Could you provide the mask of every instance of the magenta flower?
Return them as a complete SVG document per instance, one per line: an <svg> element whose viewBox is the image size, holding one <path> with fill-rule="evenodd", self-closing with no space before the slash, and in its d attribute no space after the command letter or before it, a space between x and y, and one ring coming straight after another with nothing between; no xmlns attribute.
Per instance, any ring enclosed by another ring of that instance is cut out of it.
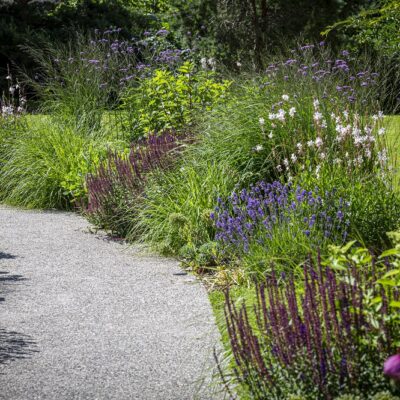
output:
<svg viewBox="0 0 400 400"><path fill-rule="evenodd" d="M400 354L397 354L390 357L385 361L384 366L384 374L393 379L396 380L400 381Z"/></svg>

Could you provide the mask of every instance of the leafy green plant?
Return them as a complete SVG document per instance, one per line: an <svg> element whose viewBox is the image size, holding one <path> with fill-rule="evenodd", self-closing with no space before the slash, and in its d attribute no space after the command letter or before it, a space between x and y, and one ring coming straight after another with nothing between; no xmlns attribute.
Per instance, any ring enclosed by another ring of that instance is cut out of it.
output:
<svg viewBox="0 0 400 400"><path fill-rule="evenodd" d="M188 61L182 64L175 73L168 69L157 69L148 77L142 80L138 86L128 89L124 95L122 109L126 110L128 115L128 123L137 136L144 136L154 131L160 132L167 129L184 130L189 128L194 122L195 113L199 111L208 111L224 98L231 83L225 80L220 82L216 80L215 76L212 72L196 71L194 64Z"/></svg>
<svg viewBox="0 0 400 400"><path fill-rule="evenodd" d="M322 34L326 35L335 30L342 32L350 33L351 40L359 46L371 46L379 53L384 53L390 55L400 52L400 3L396 0L382 0L373 3L372 7L364 9L359 13L336 23L328 27Z"/></svg>

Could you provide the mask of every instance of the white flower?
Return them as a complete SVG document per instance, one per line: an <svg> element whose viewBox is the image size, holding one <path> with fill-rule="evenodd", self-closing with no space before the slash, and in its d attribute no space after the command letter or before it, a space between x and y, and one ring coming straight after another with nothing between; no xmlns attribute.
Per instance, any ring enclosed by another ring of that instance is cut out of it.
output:
<svg viewBox="0 0 400 400"><path fill-rule="evenodd" d="M334 160L334 164L341 164L342 160L338 158L335 158Z"/></svg>
<svg viewBox="0 0 400 400"><path fill-rule="evenodd" d="M282 122L284 122L285 121L285 117L286 111L282 109L279 109L277 115L276 113L276 118Z"/></svg>
<svg viewBox="0 0 400 400"><path fill-rule="evenodd" d="M378 155L378 160L383 164L385 164L388 160L386 149L382 149L384 150L378 152L377 157Z"/></svg>
<svg viewBox="0 0 400 400"><path fill-rule="evenodd" d="M269 113L269 117L268 115L269 120L273 120L277 118L276 115L277 114Z"/></svg>
<svg viewBox="0 0 400 400"><path fill-rule="evenodd" d="M283 161L283 163L285 166L286 167L290 166L289 165L289 163L288 159L285 158Z"/></svg>
<svg viewBox="0 0 400 400"><path fill-rule="evenodd" d="M369 159L370 159L372 154L371 155L371 150L370 149L366 149L365 152L366 157Z"/></svg>
<svg viewBox="0 0 400 400"><path fill-rule="evenodd" d="M281 96L283 97L281 98L285 101L288 101L289 100L289 96L285 94Z"/></svg>
<svg viewBox="0 0 400 400"><path fill-rule="evenodd" d="M323 160L326 158L326 154L323 152L322 151L319 155L319 157Z"/></svg>
<svg viewBox="0 0 400 400"><path fill-rule="evenodd" d="M321 113L317 111L318 112L315 112L313 117L316 122L317 120L317 122L321 120L323 117L322 113Z"/></svg>
<svg viewBox="0 0 400 400"><path fill-rule="evenodd" d="M317 178L321 177L320 176L320 172L321 166L319 165L316 166L316 172L315 170Z"/></svg>
<svg viewBox="0 0 400 400"><path fill-rule="evenodd" d="M261 117L260 116L259 121L259 122L262 127L265 123L265 119Z"/></svg>
<svg viewBox="0 0 400 400"><path fill-rule="evenodd" d="M272 139L273 137L273 133L271 130L268 136L269 139Z"/></svg>
<svg viewBox="0 0 400 400"><path fill-rule="evenodd" d="M11 80L12 79L11 75L7 75L5 79L7 80Z"/></svg>
<svg viewBox="0 0 400 400"><path fill-rule="evenodd" d="M293 163L296 163L297 159L297 157L294 153L292 154L291 155L291 159Z"/></svg>
<svg viewBox="0 0 400 400"><path fill-rule="evenodd" d="M17 112L19 113L23 112L23 108L20 106L17 107Z"/></svg>
<svg viewBox="0 0 400 400"><path fill-rule="evenodd" d="M276 169L280 172L282 172L282 166L281 165L277 165Z"/></svg>
<svg viewBox="0 0 400 400"><path fill-rule="evenodd" d="M236 65L238 68L242 67L242 64L239 60L238 62L237 60Z"/></svg>
<svg viewBox="0 0 400 400"><path fill-rule="evenodd" d="M323 141L322 138L318 137L315 140L315 144L317 148L319 148L323 145Z"/></svg>
<svg viewBox="0 0 400 400"><path fill-rule="evenodd" d="M216 62L214 58L209 58L208 61L207 60L209 66L213 69L216 67Z"/></svg>
<svg viewBox="0 0 400 400"><path fill-rule="evenodd" d="M257 152L259 152L263 150L263 146L259 144L256 146L255 146L254 150Z"/></svg>
<svg viewBox="0 0 400 400"><path fill-rule="evenodd" d="M315 109L318 109L320 103L318 99L314 99L313 101L313 105Z"/></svg>
<svg viewBox="0 0 400 400"><path fill-rule="evenodd" d="M307 146L311 148L312 147L314 146L314 141L313 140L309 140L307 143Z"/></svg>
<svg viewBox="0 0 400 400"><path fill-rule="evenodd" d="M295 107L291 107L289 111L289 115L290 117L294 117L296 113L296 109Z"/></svg>
<svg viewBox="0 0 400 400"><path fill-rule="evenodd" d="M298 150L299 154L301 152L303 147L302 143L297 143L296 146Z"/></svg>
<svg viewBox="0 0 400 400"><path fill-rule="evenodd" d="M383 119L384 115L383 111L379 111L378 113L378 117L379 119Z"/></svg>
<svg viewBox="0 0 400 400"><path fill-rule="evenodd" d="M201 58L200 62L203 69L207 69L207 58L203 57L204 58Z"/></svg>
<svg viewBox="0 0 400 400"><path fill-rule="evenodd" d="M9 89L10 94L13 95L15 91L15 87L11 86Z"/></svg>
<svg viewBox="0 0 400 400"><path fill-rule="evenodd" d="M327 123L325 119L323 121L322 119L321 126L323 128L327 128Z"/></svg>
<svg viewBox="0 0 400 400"><path fill-rule="evenodd" d="M385 134L386 130L385 128L380 128L378 131L378 135L382 136L383 135Z"/></svg>
<svg viewBox="0 0 400 400"><path fill-rule="evenodd" d="M14 111L13 107L11 106L2 106L2 114L3 116L12 115Z"/></svg>
<svg viewBox="0 0 400 400"><path fill-rule="evenodd" d="M345 110L344 112L343 110L343 115L346 121L347 119L348 121L349 114L347 110Z"/></svg>
<svg viewBox="0 0 400 400"><path fill-rule="evenodd" d="M371 134L372 130L372 129L371 127L367 125L367 126L364 127L364 131L367 135Z"/></svg>

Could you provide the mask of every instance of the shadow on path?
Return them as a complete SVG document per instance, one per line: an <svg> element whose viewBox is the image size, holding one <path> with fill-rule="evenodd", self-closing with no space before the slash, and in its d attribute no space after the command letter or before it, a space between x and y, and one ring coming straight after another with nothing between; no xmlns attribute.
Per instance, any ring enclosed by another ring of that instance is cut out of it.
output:
<svg viewBox="0 0 400 400"><path fill-rule="evenodd" d="M0 260L3 259L15 259L16 257L16 256L11 254L2 252L0 250Z"/></svg>
<svg viewBox="0 0 400 400"><path fill-rule="evenodd" d="M38 352L36 342L28 335L13 331L9 331L3 328L0 328L0 365L13 360L30 357L33 353ZM4 295L10 292L9 286L12 284L27 280L22 275L16 274L12 274L7 271L0 271L0 304L5 301ZM3 258L9 259L16 258L16 256L0 252L0 259Z"/></svg>
<svg viewBox="0 0 400 400"><path fill-rule="evenodd" d="M8 361L30 357L33 353L38 352L36 343L31 336L22 334L14 331L8 331L4 329L0 328L0 365Z"/></svg>

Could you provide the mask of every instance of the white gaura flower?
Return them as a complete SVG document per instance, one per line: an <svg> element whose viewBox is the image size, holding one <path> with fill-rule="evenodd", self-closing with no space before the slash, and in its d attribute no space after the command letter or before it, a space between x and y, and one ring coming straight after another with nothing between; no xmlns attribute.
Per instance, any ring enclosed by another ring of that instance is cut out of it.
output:
<svg viewBox="0 0 400 400"><path fill-rule="evenodd" d="M303 147L302 143L297 143L296 146L298 150L299 153L301 153Z"/></svg>
<svg viewBox="0 0 400 400"><path fill-rule="evenodd" d="M290 166L289 165L289 163L288 159L285 158L283 161L283 163L285 166L286 167Z"/></svg>
<svg viewBox="0 0 400 400"><path fill-rule="evenodd" d="M286 121L285 120L286 111L282 109L279 109L277 114L276 115L277 119L282 122Z"/></svg>
<svg viewBox="0 0 400 400"><path fill-rule="evenodd" d="M294 117L296 113L296 109L295 107L291 107L289 110L289 115L290 117Z"/></svg>
<svg viewBox="0 0 400 400"><path fill-rule="evenodd" d="M383 111L379 111L378 113L378 117L379 119L383 119L384 118L384 114Z"/></svg>
<svg viewBox="0 0 400 400"><path fill-rule="evenodd" d="M378 155L378 160L383 164L385 164L388 160L387 152L386 149L382 149L384 150L378 152L377 157Z"/></svg>
<svg viewBox="0 0 400 400"><path fill-rule="evenodd" d="M294 153L292 154L291 155L291 159L293 163L296 163L297 159L297 157Z"/></svg>
<svg viewBox="0 0 400 400"><path fill-rule="evenodd" d="M273 137L273 133L271 130L268 136L269 139L272 139Z"/></svg>
<svg viewBox="0 0 400 400"><path fill-rule="evenodd" d="M366 157L369 159L370 159L372 154L370 149L366 149L365 152Z"/></svg>
<svg viewBox="0 0 400 400"><path fill-rule="evenodd" d="M315 112L313 117L316 122L320 121L320 119L321 121L323 117L322 113L321 113L317 111L318 112Z"/></svg>
<svg viewBox="0 0 400 400"><path fill-rule="evenodd" d="M315 140L315 144L317 148L319 148L323 145L323 141L322 138L318 137Z"/></svg>
<svg viewBox="0 0 400 400"><path fill-rule="evenodd" d="M319 178L320 176L320 174L321 166L319 165L316 166L316 171L315 171L316 173L316 177Z"/></svg>
<svg viewBox="0 0 400 400"><path fill-rule="evenodd" d="M382 129L381 127L378 131L378 135L381 136L385 134L386 130L386 129L382 127Z"/></svg>
<svg viewBox="0 0 400 400"><path fill-rule="evenodd" d="M307 146L311 148L314 146L314 141L313 140L309 140L307 143Z"/></svg>
<svg viewBox="0 0 400 400"><path fill-rule="evenodd" d="M278 172L282 172L282 166L281 165L277 165L276 168L278 171Z"/></svg>
<svg viewBox="0 0 400 400"><path fill-rule="evenodd" d="M314 99L313 102L314 109L318 109L319 107L320 102L319 101L318 99Z"/></svg>
<svg viewBox="0 0 400 400"><path fill-rule="evenodd" d="M201 58L200 62L203 69L207 69L208 65L207 58L203 57L204 58Z"/></svg>
<svg viewBox="0 0 400 400"><path fill-rule="evenodd" d="M257 144L259 145L255 146L254 151L259 152L263 150L263 146L261 144Z"/></svg>
<svg viewBox="0 0 400 400"><path fill-rule="evenodd" d="M269 113L269 117L268 115L269 120L274 120L278 117L275 116L277 115L273 113Z"/></svg>
<svg viewBox="0 0 400 400"><path fill-rule="evenodd" d="M339 158L335 158L334 160L334 164L337 164L338 165L342 163L342 160Z"/></svg>
<svg viewBox="0 0 400 400"><path fill-rule="evenodd" d="M261 117L260 116L259 121L260 125L263 126L264 126L265 122L265 119Z"/></svg>
<svg viewBox="0 0 400 400"><path fill-rule="evenodd" d="M284 101L288 101L289 100L289 96L287 94L283 94L285 95L282 95L282 98Z"/></svg>
<svg viewBox="0 0 400 400"><path fill-rule="evenodd" d="M326 158L326 154L323 152L322 151L319 155L319 157L323 160Z"/></svg>
<svg viewBox="0 0 400 400"><path fill-rule="evenodd" d="M370 135L372 131L372 128L371 127L367 125L367 126L364 127L364 132L368 135Z"/></svg>
<svg viewBox="0 0 400 400"><path fill-rule="evenodd" d="M344 112L343 110L343 115L346 121L348 120L349 116L349 114L347 110L345 110Z"/></svg>
<svg viewBox="0 0 400 400"><path fill-rule="evenodd" d="M325 119L323 119L321 123L321 127L325 129L327 128L327 123Z"/></svg>

